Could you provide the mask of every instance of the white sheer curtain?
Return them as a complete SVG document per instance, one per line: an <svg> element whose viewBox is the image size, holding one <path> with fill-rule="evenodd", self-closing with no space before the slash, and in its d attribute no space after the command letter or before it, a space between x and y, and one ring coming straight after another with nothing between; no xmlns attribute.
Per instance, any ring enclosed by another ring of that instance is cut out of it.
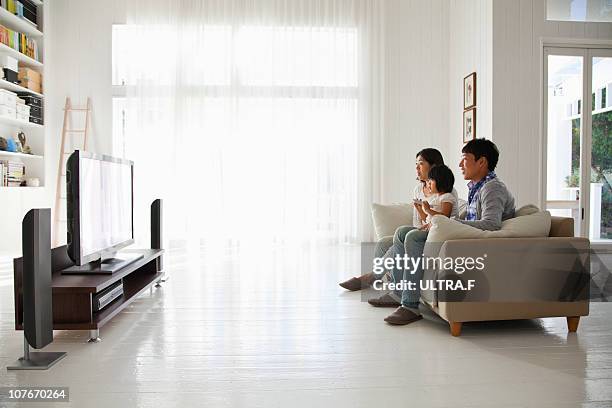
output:
<svg viewBox="0 0 612 408"><path fill-rule="evenodd" d="M124 155L135 161L136 209L143 209L155 197L165 198L166 238L177 243L230 242L282 243L289 242L355 242L370 238L370 203L377 198L382 116L383 62L382 0L192 0L128 1L127 24L113 28L113 80L125 89ZM148 223L147 212L136 211L137 240L143 240Z"/></svg>

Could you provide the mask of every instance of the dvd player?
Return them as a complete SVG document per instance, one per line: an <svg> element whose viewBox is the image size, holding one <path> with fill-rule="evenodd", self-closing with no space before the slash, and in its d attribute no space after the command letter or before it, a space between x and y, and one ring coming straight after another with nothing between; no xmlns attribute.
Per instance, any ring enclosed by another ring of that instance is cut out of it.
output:
<svg viewBox="0 0 612 408"><path fill-rule="evenodd" d="M123 292L123 284L121 280L119 280L107 288L102 291L93 295L93 311L96 312L101 310L107 306L115 300L122 296Z"/></svg>

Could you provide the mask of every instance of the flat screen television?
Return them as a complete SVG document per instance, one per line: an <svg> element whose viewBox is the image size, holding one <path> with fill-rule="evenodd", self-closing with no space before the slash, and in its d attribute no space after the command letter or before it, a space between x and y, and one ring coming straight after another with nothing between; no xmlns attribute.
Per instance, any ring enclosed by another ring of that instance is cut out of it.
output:
<svg viewBox="0 0 612 408"><path fill-rule="evenodd" d="M77 150L68 157L66 168L67 208L67 245L68 255L76 265L63 271L65 273L113 273L135 260L138 256L129 256L122 258L113 258L117 251L134 243L133 214L134 201L133 188L133 161Z"/></svg>

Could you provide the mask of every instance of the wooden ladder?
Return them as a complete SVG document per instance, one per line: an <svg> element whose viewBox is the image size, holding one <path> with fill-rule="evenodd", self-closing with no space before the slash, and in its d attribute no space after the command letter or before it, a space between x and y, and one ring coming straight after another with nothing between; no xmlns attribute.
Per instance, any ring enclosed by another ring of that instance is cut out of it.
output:
<svg viewBox="0 0 612 408"><path fill-rule="evenodd" d="M66 193L65 189L66 179L66 162L69 155L74 151L78 149L87 150L88 135L91 118L91 100L88 96L85 107L72 107L71 97L67 97L65 102L62 131L57 179L55 204L54 211L54 221L53 236L54 246L60 245L60 229L67 223L65 211L61 210L66 208ZM72 113L85 113L85 121L84 128L80 129L73 129ZM82 143L81 147L74 148L74 135L78 135L82 136ZM72 149L66 147L67 140L71 142ZM62 193L62 186L64 186L64 190Z"/></svg>

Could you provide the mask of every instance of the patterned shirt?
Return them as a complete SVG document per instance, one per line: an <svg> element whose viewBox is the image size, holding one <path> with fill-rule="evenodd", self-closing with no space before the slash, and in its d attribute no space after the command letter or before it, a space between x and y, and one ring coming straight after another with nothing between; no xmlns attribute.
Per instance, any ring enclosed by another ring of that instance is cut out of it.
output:
<svg viewBox="0 0 612 408"><path fill-rule="evenodd" d="M468 184L469 191L467 208L465 220L470 221L476 221L477 213L477 197L479 192L484 185L489 181L497 177L494 171L490 171L484 178L475 183L471 180Z"/></svg>

